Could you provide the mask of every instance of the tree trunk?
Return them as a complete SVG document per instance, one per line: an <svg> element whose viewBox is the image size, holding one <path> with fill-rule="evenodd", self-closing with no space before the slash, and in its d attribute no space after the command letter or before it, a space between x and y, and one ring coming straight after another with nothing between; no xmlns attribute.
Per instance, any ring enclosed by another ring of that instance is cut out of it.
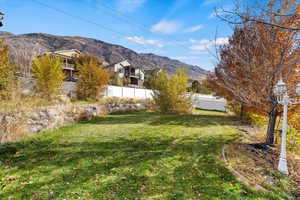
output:
<svg viewBox="0 0 300 200"><path fill-rule="evenodd" d="M276 121L278 114L277 109L274 109L274 110L270 112L269 117L268 127L267 132L266 144L274 144L274 136Z"/></svg>
<svg viewBox="0 0 300 200"><path fill-rule="evenodd" d="M240 113L240 119L243 123L244 113L244 108L243 104L241 104Z"/></svg>

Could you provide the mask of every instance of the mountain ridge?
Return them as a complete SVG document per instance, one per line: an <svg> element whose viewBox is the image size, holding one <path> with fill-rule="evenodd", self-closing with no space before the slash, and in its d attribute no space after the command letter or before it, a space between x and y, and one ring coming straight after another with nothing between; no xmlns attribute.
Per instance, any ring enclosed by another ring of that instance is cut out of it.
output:
<svg viewBox="0 0 300 200"><path fill-rule="evenodd" d="M163 69L168 73L171 74L175 73L178 68L186 68L188 76L192 79L203 79L209 72L197 66L184 63L178 60L172 59L165 56L161 56L151 53L138 53L126 47L120 45L112 44L96 39L77 36L61 36L43 33L30 33L17 35L7 32L0 32L0 37L5 39L12 53L12 57L16 60L25 63L29 63L33 59L34 55L49 51L53 51L73 49L77 49L84 53L89 53L97 56L101 59L110 64L122 61L126 59L134 66L139 67L145 70L150 70L158 68Z"/></svg>

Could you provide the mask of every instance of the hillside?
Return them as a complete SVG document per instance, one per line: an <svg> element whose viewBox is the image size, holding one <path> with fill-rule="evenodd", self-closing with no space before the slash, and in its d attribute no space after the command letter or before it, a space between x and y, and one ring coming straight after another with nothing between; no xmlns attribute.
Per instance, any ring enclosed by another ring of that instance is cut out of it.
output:
<svg viewBox="0 0 300 200"><path fill-rule="evenodd" d="M127 59L132 65L140 67L146 70L152 70L150 69L160 68L166 70L170 74L174 73L178 68L182 67L186 68L191 79L202 79L208 72L200 68L201 67L186 64L179 61L153 54L140 54L130 49L117 45L111 44L98 40L90 38L78 37L61 36L39 33L35 33L16 35L6 32L0 32L0 37L5 38L12 51L13 57L19 62L25 62L32 59L35 54L47 51L53 51L71 49L77 49L83 52L93 54L99 56L100 58L108 63L115 63Z"/></svg>

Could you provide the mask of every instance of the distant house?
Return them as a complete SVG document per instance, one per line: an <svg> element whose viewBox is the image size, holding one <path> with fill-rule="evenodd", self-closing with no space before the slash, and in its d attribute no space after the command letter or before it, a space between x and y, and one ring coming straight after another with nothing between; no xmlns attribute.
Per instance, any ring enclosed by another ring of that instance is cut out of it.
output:
<svg viewBox="0 0 300 200"><path fill-rule="evenodd" d="M61 58L63 63L62 67L65 74L65 81L70 81L75 82L78 80L77 75L78 70L76 68L76 63L75 59L82 53L78 50L74 49L70 50L64 50L52 52L48 52L45 54Z"/></svg>
<svg viewBox="0 0 300 200"><path fill-rule="evenodd" d="M126 60L124 60L124 61L112 64L105 67L108 72L110 72L117 73L118 77L123 79L127 81L127 85L129 86L136 87L142 87L144 82L145 74L143 70L139 68L135 67L134 67Z"/></svg>

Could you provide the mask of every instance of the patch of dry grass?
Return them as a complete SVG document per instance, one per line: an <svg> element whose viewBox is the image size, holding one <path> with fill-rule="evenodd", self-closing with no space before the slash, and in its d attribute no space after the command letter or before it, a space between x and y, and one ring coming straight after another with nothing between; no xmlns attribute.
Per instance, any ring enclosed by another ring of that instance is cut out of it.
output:
<svg viewBox="0 0 300 200"><path fill-rule="evenodd" d="M283 175L276 170L278 164L279 152L277 148L275 147L272 148L261 144L233 144L231 145L227 145L225 149L225 154L229 165L236 171L244 177L248 181L254 186L265 188L267 190L273 190L284 193L295 193L295 195L299 195L300 187L300 160L296 158L293 154L289 154L288 158L288 162L290 173L289 178Z"/></svg>
<svg viewBox="0 0 300 200"><path fill-rule="evenodd" d="M0 113L3 114L10 114L22 112L26 112L31 111L39 107L48 106L53 105L53 103L38 97L25 97L23 98L22 98L14 100L0 100Z"/></svg>

